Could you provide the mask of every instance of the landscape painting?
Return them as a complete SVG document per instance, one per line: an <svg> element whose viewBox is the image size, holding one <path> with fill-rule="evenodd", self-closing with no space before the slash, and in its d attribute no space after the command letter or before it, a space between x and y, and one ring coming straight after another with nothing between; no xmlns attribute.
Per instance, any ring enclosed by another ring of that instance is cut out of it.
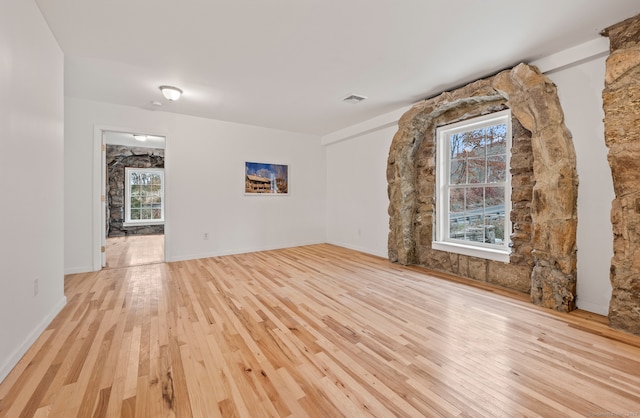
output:
<svg viewBox="0 0 640 418"><path fill-rule="evenodd" d="M245 194L254 195L288 195L289 191L289 172L288 165L253 162L245 162Z"/></svg>

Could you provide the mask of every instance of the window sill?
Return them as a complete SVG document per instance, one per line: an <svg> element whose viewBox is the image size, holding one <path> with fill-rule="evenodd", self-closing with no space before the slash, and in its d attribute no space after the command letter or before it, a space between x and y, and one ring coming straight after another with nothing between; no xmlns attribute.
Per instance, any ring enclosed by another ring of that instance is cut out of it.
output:
<svg viewBox="0 0 640 418"><path fill-rule="evenodd" d="M164 225L164 220L159 220L161 221L151 221L131 222L125 222L123 223L123 227L130 227L143 226L160 225Z"/></svg>
<svg viewBox="0 0 640 418"><path fill-rule="evenodd" d="M450 242L432 241L432 249L443 251L465 255L497 261L505 263L509 263L510 259L510 250L508 249L503 250L460 244Z"/></svg>

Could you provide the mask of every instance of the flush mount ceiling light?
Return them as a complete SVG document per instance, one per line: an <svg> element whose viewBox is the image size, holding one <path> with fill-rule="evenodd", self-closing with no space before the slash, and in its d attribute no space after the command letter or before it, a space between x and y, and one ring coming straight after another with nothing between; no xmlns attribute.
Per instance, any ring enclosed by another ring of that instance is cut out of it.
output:
<svg viewBox="0 0 640 418"><path fill-rule="evenodd" d="M133 136L135 140L141 141L143 142L147 140L147 136L145 135L140 135L134 134Z"/></svg>
<svg viewBox="0 0 640 418"><path fill-rule="evenodd" d="M159 87L163 95L166 99L170 101L174 101L178 100L181 96L183 92L182 90L176 87L164 85Z"/></svg>
<svg viewBox="0 0 640 418"><path fill-rule="evenodd" d="M367 98L368 97L356 94L352 94L347 97L343 99L343 101L348 103L355 104L359 103Z"/></svg>

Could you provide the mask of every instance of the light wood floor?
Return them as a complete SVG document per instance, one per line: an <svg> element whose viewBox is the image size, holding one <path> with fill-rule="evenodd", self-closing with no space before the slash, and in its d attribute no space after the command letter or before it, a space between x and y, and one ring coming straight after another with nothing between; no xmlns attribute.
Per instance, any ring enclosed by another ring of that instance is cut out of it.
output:
<svg viewBox="0 0 640 418"><path fill-rule="evenodd" d="M106 268L118 268L139 265L159 263L164 261L164 235L131 235L129 236L107 238L106 249Z"/></svg>
<svg viewBox="0 0 640 418"><path fill-rule="evenodd" d="M420 268L403 268L376 257L328 245L321 245L173 263L163 263L67 276L64 286L69 303L0 386L0 416L7 417L163 417L278 417L352 417L365 416L494 417L637 416L640 412L640 338L608 329L585 313L568 315L543 310L506 291L429 276Z"/></svg>

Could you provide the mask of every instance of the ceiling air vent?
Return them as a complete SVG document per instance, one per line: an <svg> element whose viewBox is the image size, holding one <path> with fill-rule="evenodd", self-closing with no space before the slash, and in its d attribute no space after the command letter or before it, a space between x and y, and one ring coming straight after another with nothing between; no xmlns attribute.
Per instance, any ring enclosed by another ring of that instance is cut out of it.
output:
<svg viewBox="0 0 640 418"><path fill-rule="evenodd" d="M366 99L368 97L364 96L355 94L352 94L347 97L342 100L347 103L356 104Z"/></svg>

